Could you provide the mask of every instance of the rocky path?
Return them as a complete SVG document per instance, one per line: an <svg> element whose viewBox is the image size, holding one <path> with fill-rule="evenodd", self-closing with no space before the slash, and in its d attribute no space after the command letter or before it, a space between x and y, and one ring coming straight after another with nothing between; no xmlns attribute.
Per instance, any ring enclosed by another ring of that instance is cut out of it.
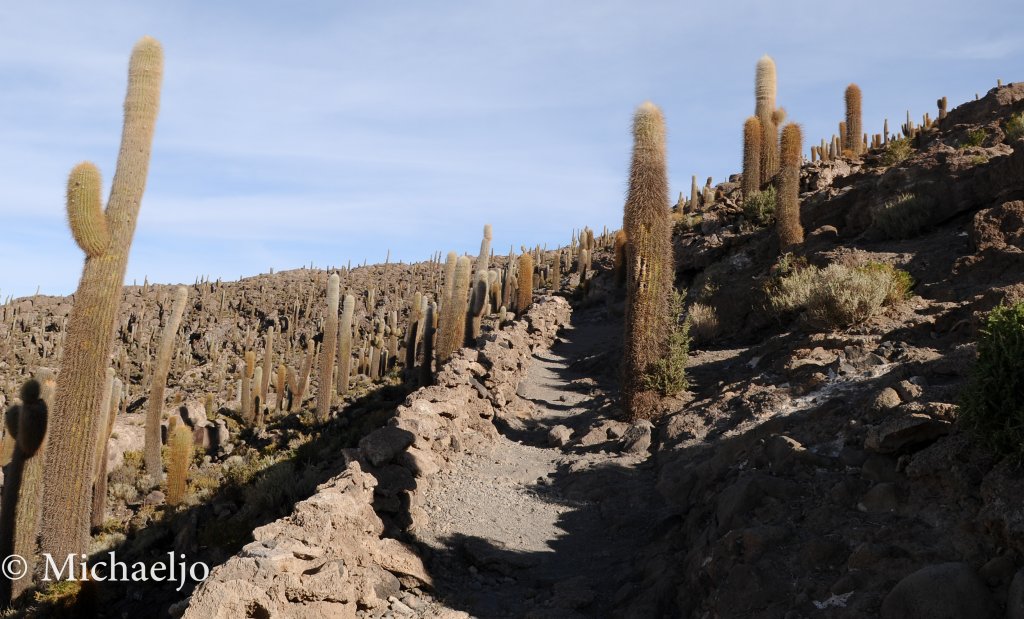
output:
<svg viewBox="0 0 1024 619"><path fill-rule="evenodd" d="M630 596L630 586L621 579L630 568L633 551L642 546L658 518L651 465L646 462L650 431L641 426L633 428L613 419L617 410L610 396L619 334L612 325L584 313L576 316L551 349L535 355L526 379L519 386L518 395L532 405L531 417L500 424L501 436L478 452L466 455L456 466L440 473L426 494L423 507L429 516L429 524L416 532L428 568L435 580L435 604L476 617L609 617L614 601Z"/></svg>

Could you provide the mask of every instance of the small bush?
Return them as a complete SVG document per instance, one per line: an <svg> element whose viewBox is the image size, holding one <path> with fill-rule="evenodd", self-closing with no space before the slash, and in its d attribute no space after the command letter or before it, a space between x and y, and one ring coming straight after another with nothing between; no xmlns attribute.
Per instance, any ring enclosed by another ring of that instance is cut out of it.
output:
<svg viewBox="0 0 1024 619"><path fill-rule="evenodd" d="M981 128L971 130L967 131L963 139L960 139L959 148L977 147L983 144L987 136L985 129Z"/></svg>
<svg viewBox="0 0 1024 619"><path fill-rule="evenodd" d="M1019 461L1024 459L1024 302L1009 306L999 306L991 311L981 332L977 349L978 356L969 381L960 398L960 421L981 441L997 453L1015 456Z"/></svg>
<svg viewBox="0 0 1024 619"><path fill-rule="evenodd" d="M892 239L904 239L912 237L919 233L930 223L933 204L931 200L908 193L902 193L873 211L871 228L882 236Z"/></svg>
<svg viewBox="0 0 1024 619"><path fill-rule="evenodd" d="M688 382L685 371L688 359L690 341L689 330L689 322L682 319L684 308L684 300L683 295L675 291L671 311L675 318L672 322L671 331L668 337L668 354L663 358L658 360L649 367L645 379L645 388L659 392L663 396L672 396L684 392L688 387Z"/></svg>
<svg viewBox="0 0 1024 619"><path fill-rule="evenodd" d="M1024 112L1023 112L1010 116L1006 124L1005 131L1006 140L1009 142L1015 141L1024 136Z"/></svg>
<svg viewBox="0 0 1024 619"><path fill-rule="evenodd" d="M899 164L911 156L914 150L911 139L904 137L905 138L894 139L889 141L884 150L881 157L881 162L886 166L891 166Z"/></svg>
<svg viewBox="0 0 1024 619"><path fill-rule="evenodd" d="M887 264L869 263L860 267L832 264L823 269L812 267L797 269L769 284L768 296L769 304L774 311L781 314L804 310L811 325L826 328L847 327L867 320L882 308L905 298L912 284L910 275Z"/></svg>
<svg viewBox="0 0 1024 619"><path fill-rule="evenodd" d="M690 334L695 341L702 342L706 342L711 340L718 334L719 324L715 309L711 306L703 303L694 303L690 306L687 316L687 321Z"/></svg>
<svg viewBox="0 0 1024 619"><path fill-rule="evenodd" d="M777 195L774 186L770 186L762 191L753 192L750 196L745 197L743 203L743 207L745 218L750 222L760 226L768 226L774 219L777 202Z"/></svg>

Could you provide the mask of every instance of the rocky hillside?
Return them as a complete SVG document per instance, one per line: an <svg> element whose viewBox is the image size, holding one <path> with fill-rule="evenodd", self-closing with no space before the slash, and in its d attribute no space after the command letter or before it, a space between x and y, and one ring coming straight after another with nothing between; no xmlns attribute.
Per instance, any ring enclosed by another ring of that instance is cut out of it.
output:
<svg viewBox="0 0 1024 619"><path fill-rule="evenodd" d="M643 551L633 591L622 604L634 616L751 617L1024 617L1024 516L1019 499L1024 491L1024 475L1014 462L996 457L957 424L957 399L973 364L976 339L986 313L998 304L1023 300L1024 141L1006 139L1007 122L1024 110L1024 84L1012 84L951 110L938 126L921 134L898 162L880 148L859 159L807 164L801 172L801 219L809 235L794 259L813 266L886 264L907 271L914 280L909 296L847 329L824 328L811 312L772 312L772 292L780 267L774 233L744 225L734 183L719 187L724 196L690 231L677 231L678 272L688 285L690 301L715 308L718 325L707 326L691 360L691 400L657 424L658 491L674 509L661 536Z"/></svg>
<svg viewBox="0 0 1024 619"><path fill-rule="evenodd" d="M86 584L70 592L48 590L21 610L49 617L63 607L71 616L314 617L1024 617L1024 475L1014 459L999 457L962 426L958 406L986 314L1000 304L1024 300L1024 139L1014 127L1024 110L1024 85L1010 84L949 111L939 122L862 154L806 163L800 169L800 216L807 238L792 253L781 252L771 210L755 211L741 199L739 177L706 191L706 199L673 214L677 288L683 289L691 341L686 394L661 401L662 414L651 421L624 422L619 389L624 299L609 235L559 253L536 252L534 306L522 316L484 311L480 335L438 367L433 384L418 386L413 369L380 361L381 350L404 360L402 336L410 332L414 291L439 295L448 278L438 262L342 270L342 288L358 296L352 390L339 396L330 420L314 420L310 399L274 378L261 424L240 416L240 376L248 350L262 354L271 324L275 362L299 373L322 336L326 272L304 269L229 283L196 282L169 378L164 424L188 424L200 448L190 470L187 504L168 507L164 489L141 482L141 431L152 363L170 297L167 287L145 285L127 289L112 365L128 390L109 448L110 502L93 544L148 561L175 550L214 567L206 583L177 592L152 584ZM0 306L0 386L7 401L31 370L56 366L70 299L34 297ZM423 361L414 339L413 360Z"/></svg>

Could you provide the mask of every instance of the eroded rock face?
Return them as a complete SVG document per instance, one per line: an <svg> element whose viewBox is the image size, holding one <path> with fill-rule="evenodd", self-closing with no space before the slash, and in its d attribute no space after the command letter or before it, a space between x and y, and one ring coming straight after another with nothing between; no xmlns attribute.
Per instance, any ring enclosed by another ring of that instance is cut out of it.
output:
<svg viewBox="0 0 1024 619"><path fill-rule="evenodd" d="M358 609L396 609L396 597L402 589L430 589L432 580L419 556L408 545L384 535L388 525L374 509L377 505L394 524L410 530L426 522L417 494L442 467L451 466L469 444L491 441L497 433L491 420L517 399L515 390L527 371L534 349L550 346L559 328L569 320L570 307L562 297L542 297L522 319L491 335L481 350L461 349L438 373L437 384L412 393L387 425L364 437L358 450L347 450L342 456L348 463L343 472L320 486L313 496L296 504L293 514L254 530L254 541L243 548L239 554L213 569L209 578L195 590L183 615L187 619L224 619L250 616L328 618L355 617Z"/></svg>

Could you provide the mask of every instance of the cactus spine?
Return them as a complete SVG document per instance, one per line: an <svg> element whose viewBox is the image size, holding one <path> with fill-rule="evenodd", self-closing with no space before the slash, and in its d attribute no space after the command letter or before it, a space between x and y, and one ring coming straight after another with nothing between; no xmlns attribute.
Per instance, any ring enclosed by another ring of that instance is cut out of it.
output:
<svg viewBox="0 0 1024 619"><path fill-rule="evenodd" d="M100 413L103 377L109 360L116 318L120 304L128 256L145 185L158 106L162 69L162 49L157 41L146 36L135 45L130 62L121 146L108 204L100 222L99 171L90 163L79 164L70 174L68 190L68 217L73 234L87 256L66 331L62 366L58 377L51 423L52 446L44 491L42 539L42 550L57 558L87 551L91 502L90 491L93 451Z"/></svg>
<svg viewBox="0 0 1024 619"><path fill-rule="evenodd" d="M760 161L762 130L760 122L756 116L751 116L745 122L743 132L743 162L742 185L742 194L745 199L760 189L761 178L760 169Z"/></svg>
<svg viewBox="0 0 1024 619"><path fill-rule="evenodd" d="M326 420L329 415L333 392L333 387L332 383L336 350L338 330L340 290L340 280L338 274L334 273L329 276L327 287L327 304L324 323L323 339L321 347L319 365L319 379L316 414L320 421Z"/></svg>
<svg viewBox="0 0 1024 619"><path fill-rule="evenodd" d="M187 479L189 467L193 456L193 437L192 432L186 424L176 424L169 433L168 443L167 486L166 501L168 505L175 506L182 503L186 495Z"/></svg>
<svg viewBox="0 0 1024 619"><path fill-rule="evenodd" d="M177 332L181 322L188 296L188 287L180 286L176 289L173 305L162 335L153 375L146 420L145 445L145 466L153 484L159 484L162 478L161 441L160 427L164 404L164 394Z"/></svg>
<svg viewBox="0 0 1024 619"><path fill-rule="evenodd" d="M669 199L665 145L665 124L661 110L651 102L640 105L635 114L633 128L634 141L627 197L624 212L624 228L627 240L627 293L624 342L624 396L627 413L632 419L648 417L656 412L657 396L645 383L650 364L664 356L669 323L669 303L673 285L674 264L669 213Z"/></svg>
<svg viewBox="0 0 1024 619"><path fill-rule="evenodd" d="M844 150L849 150L855 157L863 152L862 135L862 97L860 88L855 84L851 83L846 89L845 94L846 116L845 126L846 140L843 146Z"/></svg>
<svg viewBox="0 0 1024 619"><path fill-rule="evenodd" d="M804 234L800 221L799 198L800 169L802 146L802 130L796 123L789 123L782 130L782 164L778 196L777 230L780 244L780 251L784 252L803 242Z"/></svg>

